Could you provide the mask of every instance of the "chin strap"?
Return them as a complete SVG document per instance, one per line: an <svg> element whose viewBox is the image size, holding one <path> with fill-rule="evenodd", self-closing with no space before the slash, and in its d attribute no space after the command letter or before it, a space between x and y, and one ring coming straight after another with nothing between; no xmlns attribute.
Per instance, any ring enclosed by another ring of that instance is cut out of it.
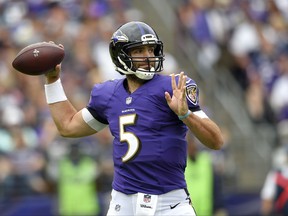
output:
<svg viewBox="0 0 288 216"><path fill-rule="evenodd" d="M137 73L136 71L135 75L140 79L145 80L149 80L153 78L155 73L147 73L143 72Z"/></svg>
<svg viewBox="0 0 288 216"><path fill-rule="evenodd" d="M148 80L152 79L154 76L155 72L155 68L153 67L152 66L149 73L147 70L140 68L139 68L135 71L134 71L127 67L127 65L122 61L120 57L118 57L119 62L122 64L125 70L122 69L116 66L115 67L116 71L117 71L126 75L129 74L135 74L139 79Z"/></svg>
<svg viewBox="0 0 288 216"><path fill-rule="evenodd" d="M136 76L141 79L145 80L149 80L153 78L155 73L156 72L148 72L141 68L138 68L135 73ZM153 67L152 66L150 71L155 71L155 68Z"/></svg>

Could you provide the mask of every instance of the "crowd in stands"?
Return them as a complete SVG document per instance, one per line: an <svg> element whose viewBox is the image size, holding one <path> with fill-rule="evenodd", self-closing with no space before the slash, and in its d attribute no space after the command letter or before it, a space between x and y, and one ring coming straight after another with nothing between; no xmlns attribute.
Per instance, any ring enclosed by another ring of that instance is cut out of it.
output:
<svg viewBox="0 0 288 216"><path fill-rule="evenodd" d="M244 99L246 106L251 118L254 122L267 122L279 126L279 134L287 133L288 106L287 95L288 51L288 2L279 0L211 0L184 0L179 8L178 13L182 31L189 35L196 43L199 49L198 62L207 67L212 67L218 69L227 69L235 78L238 82L244 93Z"/></svg>

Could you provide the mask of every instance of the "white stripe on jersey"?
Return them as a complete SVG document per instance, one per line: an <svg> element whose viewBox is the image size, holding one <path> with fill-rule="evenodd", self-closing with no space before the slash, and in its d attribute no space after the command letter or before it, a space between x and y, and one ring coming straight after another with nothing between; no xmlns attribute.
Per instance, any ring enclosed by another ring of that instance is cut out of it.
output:
<svg viewBox="0 0 288 216"><path fill-rule="evenodd" d="M95 119L92 115L88 110L87 108L83 108L82 111L82 116L85 122L92 128L97 131L99 131L106 127L107 125L102 123Z"/></svg>

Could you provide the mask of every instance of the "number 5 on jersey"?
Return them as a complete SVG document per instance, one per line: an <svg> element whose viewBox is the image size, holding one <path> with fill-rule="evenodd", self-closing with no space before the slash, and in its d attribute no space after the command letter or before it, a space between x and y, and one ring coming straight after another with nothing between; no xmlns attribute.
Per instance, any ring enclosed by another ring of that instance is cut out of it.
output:
<svg viewBox="0 0 288 216"><path fill-rule="evenodd" d="M141 143L139 139L134 133L127 131L125 131L125 126L129 126L134 125L136 124L137 116L137 114L130 114L126 115L120 116L119 122L120 130L120 143L127 142L128 146L128 149L125 155L123 156L122 157L122 162L124 163L129 161L133 159L139 152L141 148Z"/></svg>

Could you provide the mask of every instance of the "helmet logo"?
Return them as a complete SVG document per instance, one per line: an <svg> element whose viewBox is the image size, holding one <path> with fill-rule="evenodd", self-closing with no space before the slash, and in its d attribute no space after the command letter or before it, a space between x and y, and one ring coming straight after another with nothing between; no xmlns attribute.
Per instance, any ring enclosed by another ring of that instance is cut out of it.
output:
<svg viewBox="0 0 288 216"><path fill-rule="evenodd" d="M127 36L121 31L119 30L120 31L116 31L113 35L111 40L112 40L114 45L119 42L128 42L129 40Z"/></svg>
<svg viewBox="0 0 288 216"><path fill-rule="evenodd" d="M148 44L153 43L153 44L158 41L157 37L155 35L151 34L146 34L141 36L141 40L143 43L144 44Z"/></svg>

